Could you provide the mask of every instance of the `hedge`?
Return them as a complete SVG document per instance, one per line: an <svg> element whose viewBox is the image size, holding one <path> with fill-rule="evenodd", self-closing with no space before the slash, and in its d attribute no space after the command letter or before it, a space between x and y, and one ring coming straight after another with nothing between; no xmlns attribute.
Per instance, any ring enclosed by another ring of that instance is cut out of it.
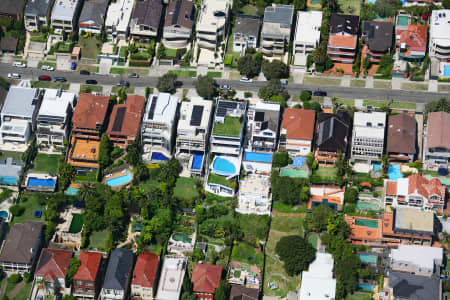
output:
<svg viewBox="0 0 450 300"><path fill-rule="evenodd" d="M129 62L129 66L142 67L149 67L150 65L150 60L130 60Z"/></svg>

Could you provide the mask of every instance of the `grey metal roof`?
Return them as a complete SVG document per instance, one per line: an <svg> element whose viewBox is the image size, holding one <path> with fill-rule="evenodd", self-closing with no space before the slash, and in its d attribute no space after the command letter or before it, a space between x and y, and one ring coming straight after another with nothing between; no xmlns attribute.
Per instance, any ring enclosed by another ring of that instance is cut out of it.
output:
<svg viewBox="0 0 450 300"><path fill-rule="evenodd" d="M286 24L292 25L294 12L294 6L292 5L284 5L278 4L273 6L269 6L265 8L264 18L264 22Z"/></svg>
<svg viewBox="0 0 450 300"><path fill-rule="evenodd" d="M133 253L131 250L122 248L117 248L112 251L107 268L104 282L102 289L126 290L126 286L133 262Z"/></svg>
<svg viewBox="0 0 450 300"><path fill-rule="evenodd" d="M21 170L23 166L23 163L19 161L14 161L12 157L7 157L6 160L1 160L0 163L0 176L5 177L14 177L18 178L20 175Z"/></svg>
<svg viewBox="0 0 450 300"><path fill-rule="evenodd" d="M371 51L380 52L385 52L389 51L392 46L393 24L389 22L363 21L362 25L362 29L363 39L368 46Z"/></svg>
<svg viewBox="0 0 450 300"><path fill-rule="evenodd" d="M393 294L396 299L423 300L436 300L441 299L439 294L441 290L440 285L440 279L436 277L420 276L407 273L391 271L389 275L389 287L393 289Z"/></svg>
<svg viewBox="0 0 450 300"><path fill-rule="evenodd" d="M87 22L88 21L92 21L96 23L94 24L100 27L103 25L105 18L109 0L94 0L90 1L85 1L79 18L79 23Z"/></svg>
<svg viewBox="0 0 450 300"><path fill-rule="evenodd" d="M11 87L6 98L5 103L2 110L2 114L4 115L19 116L31 119L36 108L38 103L34 101L37 90L33 88L15 87Z"/></svg>
<svg viewBox="0 0 450 300"><path fill-rule="evenodd" d="M46 17L48 14L50 7L51 1L49 0L28 0L25 7L24 14L26 16L39 16Z"/></svg>
<svg viewBox="0 0 450 300"><path fill-rule="evenodd" d="M156 28L160 25L161 16L162 16L163 5L160 0L145 0L143 1L138 1L135 6L133 13L132 19L137 19L137 24L142 24L150 26Z"/></svg>
<svg viewBox="0 0 450 300"><path fill-rule="evenodd" d="M32 262L33 257L39 249L34 249L38 240L40 237L43 225L39 222L30 221L26 221L22 224L17 223L13 225L10 230L7 237L1 252L0 257L0 262L5 262L22 263L26 264Z"/></svg>
<svg viewBox="0 0 450 300"><path fill-rule="evenodd" d="M261 23L260 17L255 16L241 15L236 18L235 23L235 33L240 33L247 36L258 36Z"/></svg>

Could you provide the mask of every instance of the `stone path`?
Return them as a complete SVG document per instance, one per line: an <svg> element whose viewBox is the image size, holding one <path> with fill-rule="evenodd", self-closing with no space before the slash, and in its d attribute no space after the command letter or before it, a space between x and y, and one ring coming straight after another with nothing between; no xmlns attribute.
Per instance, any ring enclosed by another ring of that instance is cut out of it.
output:
<svg viewBox="0 0 450 300"><path fill-rule="evenodd" d="M70 83L69 90L67 91L74 93L78 93L80 92L80 88L81 84L77 83Z"/></svg>
<svg viewBox="0 0 450 300"><path fill-rule="evenodd" d="M400 90L402 88L402 84L404 80L401 78L392 78L392 89L395 90Z"/></svg>

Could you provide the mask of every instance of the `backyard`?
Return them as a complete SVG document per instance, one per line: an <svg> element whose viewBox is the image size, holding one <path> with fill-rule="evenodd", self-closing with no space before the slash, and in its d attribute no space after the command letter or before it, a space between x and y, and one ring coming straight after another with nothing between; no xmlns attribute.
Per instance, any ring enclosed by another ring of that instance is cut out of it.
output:
<svg viewBox="0 0 450 300"><path fill-rule="evenodd" d="M25 208L25 209L22 215L18 216L14 216L12 224L18 223L22 223L25 221L39 221L45 217L43 215L39 218L34 217L34 214L35 210L40 210L45 211L45 200L43 200L44 204L42 205L40 204L42 200L39 198L42 198L42 195L34 194L22 194L20 200L19 205Z"/></svg>
<svg viewBox="0 0 450 300"><path fill-rule="evenodd" d="M104 230L100 231L95 231L91 233L89 240L89 248L92 249L103 249L105 248L105 244L108 237L108 232L107 230Z"/></svg>
<svg viewBox="0 0 450 300"><path fill-rule="evenodd" d="M21 152L5 151L1 151L0 154L0 160L7 160L5 159L9 157L13 158L13 161L18 162L22 161L22 157L23 153Z"/></svg>
<svg viewBox="0 0 450 300"><path fill-rule="evenodd" d="M336 177L337 175L337 168L333 167L318 167L314 172L315 175L322 177L327 177L325 178L332 177Z"/></svg>
<svg viewBox="0 0 450 300"><path fill-rule="evenodd" d="M196 185L196 181L198 181L198 179L193 178L179 177L177 180L176 185L174 189L174 197L183 200L192 200L198 197L198 193Z"/></svg>
<svg viewBox="0 0 450 300"><path fill-rule="evenodd" d="M96 180L96 171L92 170L87 170L83 173L85 174L75 174L73 180L74 183L84 183L95 182Z"/></svg>
<svg viewBox="0 0 450 300"><path fill-rule="evenodd" d="M60 159L63 158L61 155L50 155L42 153L38 153L33 163L33 166L31 172L47 173L52 174L57 174Z"/></svg>
<svg viewBox="0 0 450 300"><path fill-rule="evenodd" d="M242 242L237 242L233 247L231 257L231 261L237 261L245 263L253 264L257 265L261 267L263 266L264 256L262 252L260 250Z"/></svg>
<svg viewBox="0 0 450 300"><path fill-rule="evenodd" d="M340 8L340 9L343 13L355 15L360 15L361 2L358 0L338 0L338 4Z"/></svg>
<svg viewBox="0 0 450 300"><path fill-rule="evenodd" d="M241 127L242 127L241 123L240 118L236 117L228 117L230 116L226 117L224 123L214 123L214 127L213 134L217 135L230 136L239 137L241 132Z"/></svg>

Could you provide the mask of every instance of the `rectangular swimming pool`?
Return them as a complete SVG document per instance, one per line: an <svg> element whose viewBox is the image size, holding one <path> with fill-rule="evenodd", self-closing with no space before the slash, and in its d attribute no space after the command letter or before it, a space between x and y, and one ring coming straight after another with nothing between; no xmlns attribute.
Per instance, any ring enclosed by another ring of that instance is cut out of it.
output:
<svg viewBox="0 0 450 300"><path fill-rule="evenodd" d="M375 285L367 284L363 283L359 283L358 285L358 289L360 290L369 291L373 291L375 287Z"/></svg>
<svg viewBox="0 0 450 300"><path fill-rule="evenodd" d="M271 163L272 154L265 153L249 152L245 152L245 155L244 160L247 161L262 162L267 163Z"/></svg>
<svg viewBox="0 0 450 300"><path fill-rule="evenodd" d="M444 72L443 72L445 77L450 77L450 65L445 65L444 68Z"/></svg>
<svg viewBox="0 0 450 300"><path fill-rule="evenodd" d="M193 159L191 168L195 170L200 170L202 166L202 163L204 154L202 153L196 153L193 155Z"/></svg>
<svg viewBox="0 0 450 300"><path fill-rule="evenodd" d="M55 180L51 178L47 179L33 177L29 177L28 180L27 186L32 187L55 187L56 182Z"/></svg>
<svg viewBox="0 0 450 300"><path fill-rule="evenodd" d="M18 179L17 177L9 176L0 176L0 184L9 185L16 185L17 183L17 179Z"/></svg>
<svg viewBox="0 0 450 300"><path fill-rule="evenodd" d="M378 227L378 220L359 219L358 219L358 217L355 221L355 225L360 226L364 226L368 227L372 229L377 229Z"/></svg>
<svg viewBox="0 0 450 300"><path fill-rule="evenodd" d="M132 181L132 177L131 177L130 173L126 173L128 174L122 176L107 180L106 179L106 184L109 186L118 186L126 184Z"/></svg>
<svg viewBox="0 0 450 300"><path fill-rule="evenodd" d="M361 262L366 263L372 265L376 265L377 263L377 255L370 254L366 253L361 253L360 252L359 257L361 261Z"/></svg>

